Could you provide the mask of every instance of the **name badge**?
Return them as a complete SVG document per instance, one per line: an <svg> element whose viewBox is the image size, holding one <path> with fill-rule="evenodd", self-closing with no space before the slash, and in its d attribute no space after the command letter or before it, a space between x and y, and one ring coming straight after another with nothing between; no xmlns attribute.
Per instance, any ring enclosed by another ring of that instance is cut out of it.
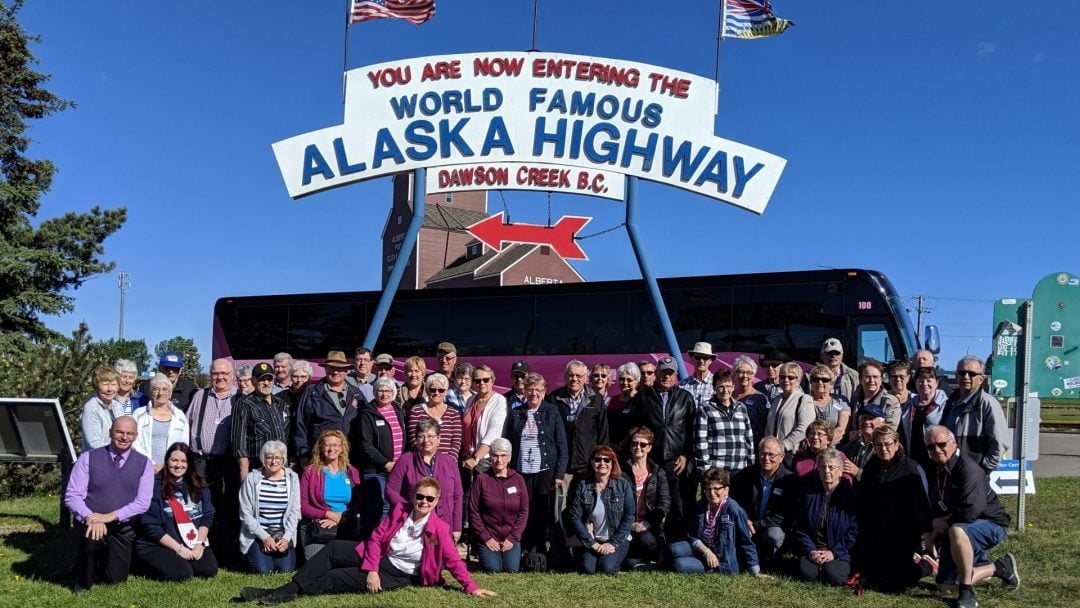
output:
<svg viewBox="0 0 1080 608"><path fill-rule="evenodd" d="M517 493L517 489L515 486L511 486L507 488L507 494L508 494L512 495Z"/></svg>
<svg viewBox="0 0 1080 608"><path fill-rule="evenodd" d="M386 422L383 420L376 420L375 423L377 427L381 427L386 426Z"/></svg>
<svg viewBox="0 0 1080 608"><path fill-rule="evenodd" d="M783 494L783 488L774 488L772 493L778 496L779 496Z"/></svg>

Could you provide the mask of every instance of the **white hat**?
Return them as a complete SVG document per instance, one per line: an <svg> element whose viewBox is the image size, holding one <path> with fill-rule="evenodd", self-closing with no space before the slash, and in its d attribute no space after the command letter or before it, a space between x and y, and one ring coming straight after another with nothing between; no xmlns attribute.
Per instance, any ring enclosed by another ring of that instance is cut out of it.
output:
<svg viewBox="0 0 1080 608"><path fill-rule="evenodd" d="M696 342L693 348L687 354L691 356L696 355L704 356L712 358L716 356L713 351L711 343L701 341L703 342Z"/></svg>
<svg viewBox="0 0 1080 608"><path fill-rule="evenodd" d="M843 354L844 350L843 346L840 340L836 338L827 338L822 345L820 353L834 352L837 351Z"/></svg>

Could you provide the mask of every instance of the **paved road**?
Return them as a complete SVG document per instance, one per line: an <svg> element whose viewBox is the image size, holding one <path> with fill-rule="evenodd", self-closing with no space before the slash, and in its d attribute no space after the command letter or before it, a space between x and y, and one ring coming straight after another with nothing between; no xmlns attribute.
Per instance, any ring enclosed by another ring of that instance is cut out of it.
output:
<svg viewBox="0 0 1080 608"><path fill-rule="evenodd" d="M1039 459L1033 462L1033 469L1036 477L1080 476L1080 433L1040 433L1039 440Z"/></svg>

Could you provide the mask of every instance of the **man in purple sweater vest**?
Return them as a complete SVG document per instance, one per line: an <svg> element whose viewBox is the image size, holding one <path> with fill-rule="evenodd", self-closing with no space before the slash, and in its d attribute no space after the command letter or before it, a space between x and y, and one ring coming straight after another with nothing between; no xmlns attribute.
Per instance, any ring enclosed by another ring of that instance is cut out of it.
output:
<svg viewBox="0 0 1080 608"><path fill-rule="evenodd" d="M137 435L137 427L134 418L122 415L114 421L110 431L111 444L81 453L74 465L65 494L65 503L75 516L76 528L80 538L75 567L76 581L72 592L81 593L91 588L99 571L103 583L118 583L127 579L130 568L134 536L133 519L147 510L152 496L154 475L151 460L131 448Z"/></svg>

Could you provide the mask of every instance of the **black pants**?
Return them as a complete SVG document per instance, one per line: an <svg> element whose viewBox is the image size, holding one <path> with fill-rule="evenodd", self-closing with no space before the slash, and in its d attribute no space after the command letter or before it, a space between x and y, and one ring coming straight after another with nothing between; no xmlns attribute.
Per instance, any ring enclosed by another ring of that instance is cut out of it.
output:
<svg viewBox="0 0 1080 608"><path fill-rule="evenodd" d="M798 562L798 574L803 580L814 582L819 580L827 584L835 586L844 586L850 575L850 563L846 561L833 560L819 566L811 561L804 555Z"/></svg>
<svg viewBox="0 0 1080 608"><path fill-rule="evenodd" d="M175 551L158 544L152 545L144 543L140 543L135 545L135 554L139 562L139 568L146 573L149 578L165 581L184 581L193 577L210 578L216 575L218 568L217 560L212 550L208 547L204 549L203 556L197 560L187 560L179 556Z"/></svg>
<svg viewBox="0 0 1080 608"><path fill-rule="evenodd" d="M77 521L75 528L79 541L75 569L78 585L86 589L91 588L96 581L113 584L125 581L129 574L132 556L132 547L135 536L134 530L129 522L113 522L106 524L106 535L98 541L90 540L86 535L87 525Z"/></svg>
<svg viewBox="0 0 1080 608"><path fill-rule="evenodd" d="M526 473L522 474L529 498L529 516L522 537L522 551L544 551L548 532L552 522L554 503L553 505L554 472L551 468L537 473Z"/></svg>
<svg viewBox="0 0 1080 608"><path fill-rule="evenodd" d="M641 532L632 532L628 555L639 562L649 562L656 561L660 554L660 544L659 540L652 530L652 528Z"/></svg>
<svg viewBox="0 0 1080 608"><path fill-rule="evenodd" d="M695 515L699 477L699 472L689 473L684 469L681 475L676 475L674 471L675 459L662 465L667 477L671 502L671 508L665 523L665 531L668 538L673 539L681 538L685 535L687 524Z"/></svg>
<svg viewBox="0 0 1080 608"><path fill-rule="evenodd" d="M365 591L367 572L360 569L361 560L356 551L357 543L346 541L336 540L329 543L303 566L293 577L293 581L304 595L336 594ZM419 584L419 578L399 571L389 562L388 558L383 558L379 566L380 584L383 590L390 590L411 584Z"/></svg>
<svg viewBox="0 0 1080 608"><path fill-rule="evenodd" d="M238 461L230 456L209 456L199 455L196 460L196 469L206 482L211 493L211 500L215 510L214 522L208 537L212 547L216 548L221 559L225 564L238 567L243 564L243 557L240 553L238 541L240 529L239 522L239 490L240 486Z"/></svg>

